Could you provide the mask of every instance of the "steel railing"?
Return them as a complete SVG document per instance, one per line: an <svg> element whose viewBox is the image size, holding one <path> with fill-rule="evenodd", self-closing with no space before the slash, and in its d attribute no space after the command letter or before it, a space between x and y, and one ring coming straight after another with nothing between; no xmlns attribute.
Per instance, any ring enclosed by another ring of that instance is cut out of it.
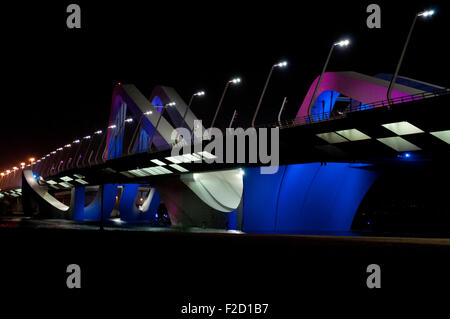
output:
<svg viewBox="0 0 450 319"><path fill-rule="evenodd" d="M362 111L374 108L385 107L389 108L391 105L396 104L415 101L440 96L445 95L450 93L450 89L442 89L434 91L419 93L419 94L403 96L394 98L387 100L377 101L365 104L361 102L355 105L345 109L345 111L341 113L332 112L324 112L317 114L301 117L297 117L293 119L279 121L268 124L263 124L255 127L278 127L281 129L310 124L318 123L320 122L334 120L346 117L346 114L356 112Z"/></svg>

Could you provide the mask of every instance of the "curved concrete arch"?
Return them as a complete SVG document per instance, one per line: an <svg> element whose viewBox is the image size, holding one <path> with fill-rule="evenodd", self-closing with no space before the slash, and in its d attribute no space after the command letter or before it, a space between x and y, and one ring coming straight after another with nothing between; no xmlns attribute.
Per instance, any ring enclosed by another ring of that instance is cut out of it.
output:
<svg viewBox="0 0 450 319"><path fill-rule="evenodd" d="M159 120L160 114L157 110L143 94L132 84L125 84L120 86L116 86L113 92L110 116L109 121L109 126L113 125L117 116L118 116L123 105L126 105L127 109L132 115L135 121L140 121L140 123L149 136L152 136L155 127L159 121L157 134L153 140L153 142L157 149L164 149L171 144L171 135L174 129L172 125L163 117ZM113 134L118 132L115 131L121 129L121 125L116 125L116 128L108 130L107 141L103 157L106 159L109 151ZM143 114L149 111L153 112L150 114Z"/></svg>
<svg viewBox="0 0 450 319"><path fill-rule="evenodd" d="M72 189L71 194L71 205L69 206L62 203L50 194L48 192L47 188L38 184L34 177L32 170L23 170L22 181L23 204L25 215L32 215L33 202L37 204L39 208L39 216L47 218L64 218L71 219L73 216L73 211L75 200L75 189Z"/></svg>
<svg viewBox="0 0 450 319"><path fill-rule="evenodd" d="M367 104L388 99L387 98L387 90L389 86L389 81L355 72L351 71L345 72L328 72L324 73L322 81L316 96L316 101L322 92L329 91L337 92L353 99L354 100ZM311 85L302 103L296 116L296 118L303 118L309 116L311 113L309 106L319 78L318 76ZM405 96L416 95L424 92L425 91L396 83L392 92L392 98L395 98Z"/></svg>
<svg viewBox="0 0 450 319"><path fill-rule="evenodd" d="M233 169L235 170L218 171L212 172L198 173L181 175L180 179L205 203L216 210L224 212L230 212L236 209L240 204L243 192L243 181L242 174L240 169Z"/></svg>
<svg viewBox="0 0 450 319"><path fill-rule="evenodd" d="M176 103L175 106L167 109L167 112L175 126L180 127L184 127L188 126L187 129L192 129L194 125L194 120L197 120L197 118L190 107L189 111L187 105L181 97L174 88L166 86L159 85L154 88L152 92L150 97L150 101L152 101L152 105L155 98L163 104L174 102ZM186 112L185 123L183 121L183 117ZM203 132L204 130L203 124L201 128Z"/></svg>

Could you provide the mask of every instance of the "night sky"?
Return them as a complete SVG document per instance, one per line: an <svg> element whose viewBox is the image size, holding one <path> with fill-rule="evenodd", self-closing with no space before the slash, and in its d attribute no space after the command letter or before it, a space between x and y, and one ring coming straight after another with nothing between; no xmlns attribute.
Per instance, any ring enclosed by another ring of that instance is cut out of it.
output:
<svg viewBox="0 0 450 319"><path fill-rule="evenodd" d="M112 92L115 82L133 83L148 97L155 85L161 84L174 87L187 103L193 91L204 89L208 95L193 104L193 111L209 125L225 84L234 74L242 77L242 84L229 90L218 118L217 126L225 126L229 122L234 109L238 110L237 126L248 127L271 65L285 58L289 63L287 70L275 70L256 123L271 122L275 120L284 95L289 98L283 118L294 118L312 80L320 73L332 42L349 37L352 45L345 49L335 49L327 71L355 71L370 75L381 73L393 73L414 15L423 9L434 8L437 14L430 19L417 22L400 74L450 88L448 55L450 7L443 2L381 1L312 1L308 5L303 1L165 1L127 2L111 2L71 1L19 3L2 7L2 110L0 130L0 170L5 170L32 156L40 157L57 148L107 125ZM70 30L66 27L66 8L69 3L80 3L82 14L82 28ZM366 25L366 6L374 2L381 6L381 29L368 29Z"/></svg>

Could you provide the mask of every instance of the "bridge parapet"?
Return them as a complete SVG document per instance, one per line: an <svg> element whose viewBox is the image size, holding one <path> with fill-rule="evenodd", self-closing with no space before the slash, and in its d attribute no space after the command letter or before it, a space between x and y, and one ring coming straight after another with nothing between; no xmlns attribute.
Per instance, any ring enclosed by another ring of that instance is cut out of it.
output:
<svg viewBox="0 0 450 319"><path fill-rule="evenodd" d="M446 89L435 90L437 91L419 93L414 95L410 95L402 96L388 100L383 100L370 103L367 104L360 102L349 107L343 113L329 112L325 112L317 114L299 117L293 118L295 119L284 120L267 124L256 125L258 127L278 127L281 129L289 128L302 125L312 124L325 121L329 121L342 118L346 116L346 114L356 112L367 110L369 109L382 107L389 108L391 105L436 97L448 94L450 93L450 89L445 88Z"/></svg>

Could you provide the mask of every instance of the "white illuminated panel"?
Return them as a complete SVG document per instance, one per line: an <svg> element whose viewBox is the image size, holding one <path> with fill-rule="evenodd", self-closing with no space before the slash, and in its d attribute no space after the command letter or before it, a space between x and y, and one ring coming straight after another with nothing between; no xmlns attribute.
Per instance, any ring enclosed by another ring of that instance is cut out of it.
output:
<svg viewBox="0 0 450 319"><path fill-rule="evenodd" d="M138 177L144 177L149 175L148 173L144 171L139 169L134 169L136 170L129 170L128 172Z"/></svg>
<svg viewBox="0 0 450 319"><path fill-rule="evenodd" d="M189 161L189 162L198 161L199 161L199 158L194 156L190 154L185 154L181 156L183 157Z"/></svg>
<svg viewBox="0 0 450 319"><path fill-rule="evenodd" d="M156 175L158 174L154 169L153 167L149 167L141 169L145 171L149 174L152 175Z"/></svg>
<svg viewBox="0 0 450 319"><path fill-rule="evenodd" d="M160 167L156 167L153 169L159 170L157 171L161 174L169 174L173 172L163 167L159 166Z"/></svg>
<svg viewBox="0 0 450 319"><path fill-rule="evenodd" d="M66 182L72 181L73 179L72 178L68 176L63 176L65 177L61 177L60 179Z"/></svg>
<svg viewBox="0 0 450 319"><path fill-rule="evenodd" d="M399 152L410 151L421 150L420 148L413 144L402 138L397 136L397 137L378 138L377 140L386 145Z"/></svg>
<svg viewBox="0 0 450 319"><path fill-rule="evenodd" d="M175 164L178 164L183 162L178 159L174 157L166 157L167 160Z"/></svg>
<svg viewBox="0 0 450 319"><path fill-rule="evenodd" d="M45 182L50 185L55 185L58 183L52 180L49 180Z"/></svg>
<svg viewBox="0 0 450 319"><path fill-rule="evenodd" d="M80 178L81 179L76 179L75 181L83 185L85 185L89 183L84 180Z"/></svg>
<svg viewBox="0 0 450 319"><path fill-rule="evenodd" d="M81 175L77 174L72 175L76 178L81 179L85 178L86 177Z"/></svg>
<svg viewBox="0 0 450 319"><path fill-rule="evenodd" d="M345 138L333 132L329 132L331 133L325 133L317 134L315 135L331 144L338 143L347 142L349 141Z"/></svg>
<svg viewBox="0 0 450 319"><path fill-rule="evenodd" d="M184 168L179 165L175 164L173 164L169 165L169 166L181 172L188 172L188 170Z"/></svg>
<svg viewBox="0 0 450 319"><path fill-rule="evenodd" d="M450 130L444 130L446 131L442 131L430 132L430 134L436 137L449 144L450 144Z"/></svg>
<svg viewBox="0 0 450 319"><path fill-rule="evenodd" d="M351 141L355 141L364 140L370 139L370 137L356 129L347 129L349 130L344 130L336 131L336 133L342 136Z"/></svg>
<svg viewBox="0 0 450 319"><path fill-rule="evenodd" d="M212 159L217 158L216 156L208 152L204 151L196 153L200 155L203 157L208 159Z"/></svg>
<svg viewBox="0 0 450 319"><path fill-rule="evenodd" d="M69 188L73 186L72 184L66 182L62 182L58 184L66 188Z"/></svg>
<svg viewBox="0 0 450 319"><path fill-rule="evenodd" d="M153 159L150 161L156 164L161 166L166 165L165 163L157 159Z"/></svg>
<svg viewBox="0 0 450 319"><path fill-rule="evenodd" d="M156 166L158 167L149 167L144 169L150 173L150 174L155 175L159 175L163 174L163 171L159 170L160 166Z"/></svg>
<svg viewBox="0 0 450 319"><path fill-rule="evenodd" d="M398 135L403 135L421 133L425 132L415 126L405 121L401 121L403 122L398 122L386 124L382 124L382 126L395 133Z"/></svg>

